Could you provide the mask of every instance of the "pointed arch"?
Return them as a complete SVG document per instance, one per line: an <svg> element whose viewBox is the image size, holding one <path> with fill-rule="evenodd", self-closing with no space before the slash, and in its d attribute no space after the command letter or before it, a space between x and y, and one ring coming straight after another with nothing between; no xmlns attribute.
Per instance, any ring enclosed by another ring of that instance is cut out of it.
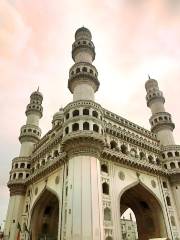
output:
<svg viewBox="0 0 180 240"><path fill-rule="evenodd" d="M121 216L128 208L131 208L135 215L137 222L138 232L139 238L140 240L153 238L158 237L167 237L167 231L165 223L164 213L163 210L163 206L160 200L155 194L153 191L140 181L136 181L128 185L121 191L119 196L120 212Z"/></svg>
<svg viewBox="0 0 180 240"><path fill-rule="evenodd" d="M31 207L30 218L30 229L32 233L32 239L38 239L44 237L44 236L55 239L58 239L58 235L59 215L59 208L60 210L59 203L59 199L57 193L53 190L47 187L43 189L43 190L39 195L35 201L32 208Z"/></svg>

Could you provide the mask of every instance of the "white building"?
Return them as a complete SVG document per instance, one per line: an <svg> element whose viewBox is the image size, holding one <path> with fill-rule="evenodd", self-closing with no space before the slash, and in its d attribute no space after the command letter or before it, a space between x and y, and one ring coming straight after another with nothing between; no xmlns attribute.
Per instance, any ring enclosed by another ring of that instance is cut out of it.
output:
<svg viewBox="0 0 180 240"><path fill-rule="evenodd" d="M138 240L138 237L137 226L136 222L132 220L132 218L129 219L125 218L121 218L121 227L122 239L125 240Z"/></svg>
<svg viewBox="0 0 180 240"><path fill-rule="evenodd" d="M21 144L20 155L12 160L12 167L8 184L10 191L10 197L4 233L7 239L14 240L18 233L17 223L21 226L20 239L29 239L29 235L35 240L39 239L84 240L123 240L121 228L120 218L127 208L131 208L136 216L139 240L146 240L152 238L161 238L180 239L180 146L175 144L173 136L174 125L170 114L166 112L164 106L165 98L159 89L157 80L149 78L145 85L147 106L151 109L152 115L150 119L151 132L104 108L96 102L94 96L99 87L98 72L92 63L95 58L95 50L90 31L83 27L75 32L75 41L72 46L72 57L75 63L70 69L69 74L68 87L73 96L73 100L66 106L55 113L52 122L52 127L42 138L39 123L43 111L42 106L43 95L38 90L32 93L26 110L27 122L21 129L19 139Z"/></svg>

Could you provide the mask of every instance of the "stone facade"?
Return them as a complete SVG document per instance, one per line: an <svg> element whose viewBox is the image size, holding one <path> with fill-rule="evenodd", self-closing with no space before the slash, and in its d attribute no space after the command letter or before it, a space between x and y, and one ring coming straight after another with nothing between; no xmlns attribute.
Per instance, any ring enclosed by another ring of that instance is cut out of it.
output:
<svg viewBox="0 0 180 240"><path fill-rule="evenodd" d="M137 226L136 222L131 219L127 219L123 218L122 220L121 218L121 225L122 239L125 240L138 240L138 237Z"/></svg>
<svg viewBox="0 0 180 240"><path fill-rule="evenodd" d="M164 104L165 100L156 80L149 78L145 85L147 93L147 105L152 111L150 122L152 129L149 131L106 109L94 101L94 94L99 89L98 72L92 64L95 57L95 50L90 31L84 27L77 30L72 48L72 57L75 62L69 72L68 88L73 95L73 101L53 115L52 127L41 139L41 130L39 126L39 121L42 116L42 103L43 97L39 90L33 92L26 111L27 121L21 130L19 139L21 143L20 155L12 160L12 167L8 184L10 191L10 199L4 231L5 239L15 240L18 233L17 223L21 226L20 238L24 240L30 238L34 240L40 239L83 240L116 240L123 239L120 220L121 216L128 208L132 209L136 216L139 239L144 240L152 238L169 238L175 240L180 239L180 146L175 144L173 136L174 123L172 122L171 115L165 111Z"/></svg>

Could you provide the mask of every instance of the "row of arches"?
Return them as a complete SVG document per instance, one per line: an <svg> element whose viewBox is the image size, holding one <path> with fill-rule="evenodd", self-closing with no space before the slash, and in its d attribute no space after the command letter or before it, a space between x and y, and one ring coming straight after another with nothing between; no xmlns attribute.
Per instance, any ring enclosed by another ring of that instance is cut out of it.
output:
<svg viewBox="0 0 180 240"><path fill-rule="evenodd" d="M138 239L141 240L153 238L163 238L167 237L167 233L166 226L164 219L162 207L159 201L150 190L146 189L146 188L142 183L138 183L129 187L122 192L119 199L119 207L118 212L120 212L120 218L128 208L131 208L135 215L137 224L138 234ZM57 196L48 190L46 188L35 203L33 207L32 212L30 223L30 228L32 231L32 239L41 238L45 236L54 239L58 239L59 207L59 201ZM104 227L106 227L112 220L112 211L109 203L104 206L103 211ZM106 240L112 240L113 233L112 231L112 235L106 232L105 237ZM171 221L172 225L175 225L175 220L173 216L171 216ZM28 205L26 208L28 212Z"/></svg>
<svg viewBox="0 0 180 240"><path fill-rule="evenodd" d="M81 112L79 109L77 109L73 110L71 114L69 113L68 112L65 116L66 121L67 120L71 117L82 116L82 115L87 116L91 116L97 118L99 118L99 116L98 112L94 110L90 110L89 108L84 108L84 110L83 108Z"/></svg>
<svg viewBox="0 0 180 240"><path fill-rule="evenodd" d="M80 124L78 123L73 123L71 129L72 129L72 133L73 132L81 130L91 130L95 132L100 133L100 127L96 124L92 124L92 128L90 127L90 123L88 122L83 122L82 125L82 129L80 128ZM71 132L70 128L68 125L65 129L65 134L67 134Z"/></svg>
<svg viewBox="0 0 180 240"><path fill-rule="evenodd" d="M180 168L180 162L171 162L167 164L164 164L164 168L167 169L171 169Z"/></svg>
<svg viewBox="0 0 180 240"><path fill-rule="evenodd" d="M78 67L75 69L71 71L71 76L75 75L73 74L85 73L89 73L96 77L97 77L97 73L94 69L94 72L91 67L92 66L85 67L87 66L82 66L84 67L79 68L81 67Z"/></svg>
<svg viewBox="0 0 180 240"><path fill-rule="evenodd" d="M174 151L170 152L170 151L162 154L162 158L165 159L166 157L170 158L175 157L179 157L180 156L180 152L178 151L172 152Z"/></svg>
<svg viewBox="0 0 180 240"><path fill-rule="evenodd" d="M94 46L92 42L87 40L79 40L79 41L74 43L73 45L73 49L74 48L81 45L87 45L93 48L94 48Z"/></svg>
<svg viewBox="0 0 180 240"><path fill-rule="evenodd" d="M158 92L155 92L151 94L151 93L147 95L147 100L149 100L153 97L160 96L162 96L162 93L160 91L156 91Z"/></svg>
<svg viewBox="0 0 180 240"><path fill-rule="evenodd" d="M117 122L117 119L120 123L121 124L126 125L124 126L129 126L130 128L135 129L141 132L139 133L141 134L145 134L149 137L155 137L155 134L135 124L119 116L107 111L105 111L105 113L106 115L111 117L115 119ZM119 123L118 126L114 125L110 122L105 121L105 123L108 125L106 126L112 128L113 126L116 130L118 128L122 130L119 126ZM152 143L153 145L153 143L157 145L154 141L152 141L148 140ZM139 137L136 133L136 137L138 138ZM144 138L142 139L146 140L148 139ZM134 134L135 136L135 133Z"/></svg>
<svg viewBox="0 0 180 240"><path fill-rule="evenodd" d="M30 169L31 165L30 163L26 163L22 162L20 163L14 163L12 167L12 169L25 168Z"/></svg>
<svg viewBox="0 0 180 240"><path fill-rule="evenodd" d="M152 126L153 126L162 121L170 121L171 123L171 117L167 117L167 115L163 116L162 116L155 118L152 120L151 121Z"/></svg>
<svg viewBox="0 0 180 240"><path fill-rule="evenodd" d="M118 146L117 141L116 143L113 139L111 142L110 140L110 149L118 151L121 151L122 153L127 155L130 154L130 156L138 158L141 160L148 160L150 164L151 162L152 164L156 163L158 165L162 164L161 163L160 159L157 156L156 158L149 154L148 156L145 152L139 151L139 155L136 149L134 148L128 149L128 147L124 144L120 145L120 149Z"/></svg>
<svg viewBox="0 0 180 240"><path fill-rule="evenodd" d="M26 133L24 134L29 133L37 134L39 137L41 135L40 131L39 131L35 129L24 126L22 130L21 131L22 134Z"/></svg>
<svg viewBox="0 0 180 240"><path fill-rule="evenodd" d="M24 179L28 178L30 174L25 172L21 172L19 173L12 173L14 174L10 175L10 179L13 180L17 180Z"/></svg>

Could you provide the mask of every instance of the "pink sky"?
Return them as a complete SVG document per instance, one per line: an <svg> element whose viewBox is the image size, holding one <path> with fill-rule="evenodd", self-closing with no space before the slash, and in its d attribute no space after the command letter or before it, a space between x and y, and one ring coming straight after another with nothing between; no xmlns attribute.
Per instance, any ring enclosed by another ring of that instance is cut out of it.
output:
<svg viewBox="0 0 180 240"><path fill-rule="evenodd" d="M73 1L66 0L0 0L0 91L1 123L0 194L0 226L5 216L9 194L6 185L12 159L18 155L20 146L18 141L19 129L25 122L25 109L29 101L29 96L39 85L44 97L44 115L40 125L44 134L51 126L52 115L61 107L65 105L73 99L67 88L68 71L73 63L71 56L71 46L74 40L74 31L83 25L91 30L96 48L96 59L94 63L98 70L101 85L95 99L104 107L128 119L149 129L149 122L150 112L146 106L144 85L148 74L157 79L166 99L166 109L171 113L176 124L175 134L176 144L180 143L180 112L179 108L180 94L180 71L179 67L180 59L180 1L176 0L80 0Z"/></svg>

